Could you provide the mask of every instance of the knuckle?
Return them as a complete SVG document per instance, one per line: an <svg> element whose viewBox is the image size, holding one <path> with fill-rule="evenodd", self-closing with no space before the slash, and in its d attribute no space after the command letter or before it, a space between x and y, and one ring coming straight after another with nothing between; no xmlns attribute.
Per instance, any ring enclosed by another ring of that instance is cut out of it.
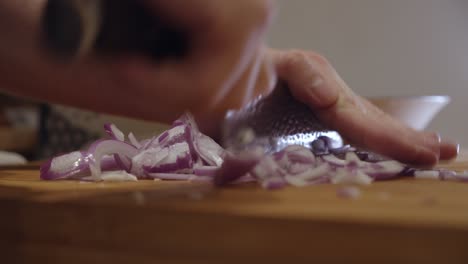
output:
<svg viewBox="0 0 468 264"><path fill-rule="evenodd" d="M311 77L313 74L326 76L325 75L329 74L329 70L333 68L326 58L320 54L314 53L308 51L296 50L290 50L290 51L283 53L277 61L276 67L278 71L284 74L294 74L298 77L302 72L302 76L306 76Z"/></svg>
<svg viewBox="0 0 468 264"><path fill-rule="evenodd" d="M283 63L287 64L289 66L294 66L300 64L308 63L312 63L318 66L325 67L330 67L331 65L327 58L320 54L315 52L310 51L296 50L290 50L284 54L283 61Z"/></svg>
<svg viewBox="0 0 468 264"><path fill-rule="evenodd" d="M299 50L292 50L287 53L287 57L289 57L289 60L296 61L306 61L308 60L308 56L306 52Z"/></svg>
<svg viewBox="0 0 468 264"><path fill-rule="evenodd" d="M330 63L326 57L321 54L314 52L308 52L308 58L319 64L325 66L329 66L330 64Z"/></svg>
<svg viewBox="0 0 468 264"><path fill-rule="evenodd" d="M291 50L284 54L282 65L286 68L289 69L297 67L298 65L302 65L308 61L309 60L308 56L305 51L297 50Z"/></svg>

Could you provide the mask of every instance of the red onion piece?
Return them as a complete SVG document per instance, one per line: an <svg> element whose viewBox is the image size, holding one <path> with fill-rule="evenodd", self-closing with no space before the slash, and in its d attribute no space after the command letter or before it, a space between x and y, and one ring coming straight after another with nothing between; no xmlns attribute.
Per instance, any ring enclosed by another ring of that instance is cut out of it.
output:
<svg viewBox="0 0 468 264"><path fill-rule="evenodd" d="M40 171L40 175L41 179L46 180L56 180L61 179L70 178L87 170L89 162L89 157L84 152L76 151L70 153L58 156L46 162L41 166Z"/></svg>
<svg viewBox="0 0 468 264"><path fill-rule="evenodd" d="M125 142L125 136L123 132L119 129L117 127L115 124L108 123L104 125L104 129L105 131L110 137L112 139L120 141ZM114 158L116 163L117 163L118 167L126 171L126 172L130 172L131 170L131 161L128 157L122 156L118 154L114 154ZM134 144L131 145L135 146Z"/></svg>
<svg viewBox="0 0 468 264"><path fill-rule="evenodd" d="M466 171L462 173L456 173L452 176L453 178L454 179L458 181L462 181L464 182L468 181L468 174ZM448 175L444 176L448 179L450 178L446 176Z"/></svg>
<svg viewBox="0 0 468 264"><path fill-rule="evenodd" d="M286 155L288 159L291 163L314 164L315 160L315 157L313 153L308 149L301 146L295 145L291 145L282 150L284 152L288 154Z"/></svg>
<svg viewBox="0 0 468 264"><path fill-rule="evenodd" d="M128 134L128 138L131 144L138 149L140 149L142 146L142 144L136 139L135 135L131 132Z"/></svg>
<svg viewBox="0 0 468 264"><path fill-rule="evenodd" d="M101 179L104 181L120 182L127 181L138 181L137 177L133 175L126 172L126 171L120 170L122 171L106 171L101 173Z"/></svg>
<svg viewBox="0 0 468 264"><path fill-rule="evenodd" d="M186 170L192 170L193 163L192 156L188 143L182 142L184 143L177 143L168 146L161 149L156 148L147 150L146 151L135 156L133 160L134 163L139 163L145 173L171 173ZM143 159L142 161L141 156Z"/></svg>
<svg viewBox="0 0 468 264"><path fill-rule="evenodd" d="M300 187L310 185L317 180L328 176L329 173L331 168L329 164L325 163L314 168L310 168L307 170L303 172L296 174L290 174L286 176L285 175L285 179L289 184Z"/></svg>
<svg viewBox="0 0 468 264"><path fill-rule="evenodd" d="M195 167L193 171L195 175L200 176L204 176L215 177L217 173L220 168L216 166L197 166L199 167Z"/></svg>
<svg viewBox="0 0 468 264"><path fill-rule="evenodd" d="M126 171L126 172L130 172L132 167L132 162L130 158L123 156L122 156L118 154L114 154L114 158L115 162L118 166L120 168ZM102 164L102 161L101 162Z"/></svg>
<svg viewBox="0 0 468 264"><path fill-rule="evenodd" d="M104 125L104 129L107 134L113 139L121 141L125 141L125 137L124 133L113 124L109 123L108 123Z"/></svg>
<svg viewBox="0 0 468 264"><path fill-rule="evenodd" d="M372 183L373 179L362 171L360 169L348 167L343 167L345 168L337 168L335 174L331 176L331 182L334 184L351 184L368 185Z"/></svg>
<svg viewBox="0 0 468 264"><path fill-rule="evenodd" d="M251 172L254 167L258 164L260 160L263 155L263 151L244 151L235 155L231 153L226 154L223 164L217 172L214 179L214 183L219 186L222 186L235 181L246 175L247 173Z"/></svg>
<svg viewBox="0 0 468 264"><path fill-rule="evenodd" d="M337 158L335 155L331 154L327 155L321 156L322 160L330 164L330 165L342 167L346 165L346 161L342 159Z"/></svg>
<svg viewBox="0 0 468 264"><path fill-rule="evenodd" d="M223 162L224 151L221 146L218 145L214 140L207 136L200 133L198 133L194 144L194 148L198 154L207 165L214 166L221 166Z"/></svg>
<svg viewBox="0 0 468 264"><path fill-rule="evenodd" d="M420 170L415 172L414 177L416 179L430 179L439 180L441 179L440 174L438 171L432 170Z"/></svg>
<svg viewBox="0 0 468 264"><path fill-rule="evenodd" d="M395 178L400 176L400 175L406 167L404 165L396 161L392 160L387 160L389 161L381 161L373 163L366 163L367 167L363 169L364 172L376 180L386 180Z"/></svg>
<svg viewBox="0 0 468 264"><path fill-rule="evenodd" d="M92 144L87 152L90 156L90 160L89 167L94 178L99 179L101 171L101 162L104 156L108 155L115 154L126 157L131 158L137 154L137 149L128 143L117 140L99 140Z"/></svg>

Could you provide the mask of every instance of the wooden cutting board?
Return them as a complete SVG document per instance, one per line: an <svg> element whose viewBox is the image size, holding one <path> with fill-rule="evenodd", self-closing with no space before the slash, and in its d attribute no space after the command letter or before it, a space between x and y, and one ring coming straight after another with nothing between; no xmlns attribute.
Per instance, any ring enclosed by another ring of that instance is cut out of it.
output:
<svg viewBox="0 0 468 264"><path fill-rule="evenodd" d="M270 191L263 190L254 185L243 185L220 190L203 183L144 181L124 183L83 183L71 181L50 182L40 181L36 167L21 167L0 170L0 233L1 263L234 263L245 262L266 263L270 262L313 263L349 262L390 263L468 263L468 183L405 179L375 183L368 187L361 187L362 194L356 199L341 199L335 194L341 186L325 185ZM457 160L440 166L460 170L468 169L468 157L463 155Z"/></svg>

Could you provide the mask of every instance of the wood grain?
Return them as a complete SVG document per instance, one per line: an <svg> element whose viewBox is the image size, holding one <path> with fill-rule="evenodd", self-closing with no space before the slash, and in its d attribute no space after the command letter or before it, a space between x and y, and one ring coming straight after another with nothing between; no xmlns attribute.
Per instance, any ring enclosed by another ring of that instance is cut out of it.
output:
<svg viewBox="0 0 468 264"><path fill-rule="evenodd" d="M237 186L219 190L202 183L141 181L130 183L82 183L71 181L47 182L38 180L38 171L29 169L0 170L0 206L2 213L0 220L0 246L6 263L97 263L228 263L251 262L336 263L361 261L375 263L468 263L468 251L464 248L468 243L468 183L405 179L375 183L368 187L361 188L362 194L357 200L339 199L335 193L340 186L326 185L270 191L263 190L254 185ZM463 155L459 159L440 166L460 170L468 170L468 159Z"/></svg>

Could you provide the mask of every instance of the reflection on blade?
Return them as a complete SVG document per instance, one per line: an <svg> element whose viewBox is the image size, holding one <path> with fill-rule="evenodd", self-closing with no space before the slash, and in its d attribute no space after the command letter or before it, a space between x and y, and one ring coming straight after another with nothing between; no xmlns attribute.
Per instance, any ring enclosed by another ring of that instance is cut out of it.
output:
<svg viewBox="0 0 468 264"><path fill-rule="evenodd" d="M223 134L223 142L224 146L231 149L240 150L254 146L262 146L268 152L273 152L278 151L289 145L301 145L312 149L312 143L318 139L323 139L326 143L328 148L338 148L343 146L343 141L341 137L337 132L330 129L321 124L319 120L308 106L294 99L286 87L280 83L272 94L262 98L257 99L239 111L232 111L226 116Z"/></svg>

